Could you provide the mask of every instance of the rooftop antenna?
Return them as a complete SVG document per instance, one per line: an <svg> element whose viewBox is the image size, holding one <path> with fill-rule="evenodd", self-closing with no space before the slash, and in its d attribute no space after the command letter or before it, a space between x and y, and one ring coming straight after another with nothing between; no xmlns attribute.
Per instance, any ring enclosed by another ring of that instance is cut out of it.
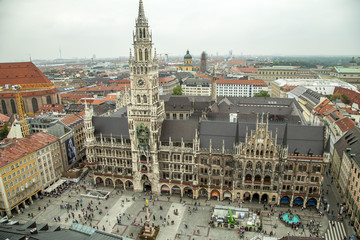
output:
<svg viewBox="0 0 360 240"><path fill-rule="evenodd" d="M61 46L59 46L59 53L60 59L62 59L62 55Z"/></svg>

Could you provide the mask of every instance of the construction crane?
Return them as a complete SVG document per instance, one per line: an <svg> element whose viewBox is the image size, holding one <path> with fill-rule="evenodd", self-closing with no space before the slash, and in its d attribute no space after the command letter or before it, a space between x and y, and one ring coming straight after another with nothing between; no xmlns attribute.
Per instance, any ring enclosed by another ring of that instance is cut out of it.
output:
<svg viewBox="0 0 360 240"><path fill-rule="evenodd" d="M33 89L42 90L50 89L54 88L54 84L52 83L35 83L33 84L24 84L14 85L6 84L5 87L0 89L1 91L4 90L12 90L15 92L17 107L19 115L21 125L21 129L23 137L30 135L30 133L28 125L26 118L26 114L25 107L22 95L22 91L25 90L35 90Z"/></svg>

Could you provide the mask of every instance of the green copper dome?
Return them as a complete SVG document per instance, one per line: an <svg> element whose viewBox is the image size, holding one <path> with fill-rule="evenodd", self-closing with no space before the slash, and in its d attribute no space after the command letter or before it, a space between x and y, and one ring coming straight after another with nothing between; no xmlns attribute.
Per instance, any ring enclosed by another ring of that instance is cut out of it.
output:
<svg viewBox="0 0 360 240"><path fill-rule="evenodd" d="M189 50L187 50L186 55L185 54L184 59L192 59L192 57L189 52Z"/></svg>

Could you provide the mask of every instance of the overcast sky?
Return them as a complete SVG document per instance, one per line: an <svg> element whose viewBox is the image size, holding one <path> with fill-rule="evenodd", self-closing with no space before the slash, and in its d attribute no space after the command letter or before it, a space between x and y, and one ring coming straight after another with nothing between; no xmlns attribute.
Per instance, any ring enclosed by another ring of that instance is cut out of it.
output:
<svg viewBox="0 0 360 240"><path fill-rule="evenodd" d="M184 55L188 48L193 55L199 55L203 51L212 54L227 54L231 49L234 55L249 54L269 55L273 54L290 55L347 55L360 56L360 0L144 0L145 13L153 33L153 41L158 53L173 55ZM60 58L59 48L64 58L82 57L90 58L94 53L98 58L128 56L132 41L132 35L138 10L138 0L0 0L0 62L29 60L30 54L33 59L49 59Z"/></svg>

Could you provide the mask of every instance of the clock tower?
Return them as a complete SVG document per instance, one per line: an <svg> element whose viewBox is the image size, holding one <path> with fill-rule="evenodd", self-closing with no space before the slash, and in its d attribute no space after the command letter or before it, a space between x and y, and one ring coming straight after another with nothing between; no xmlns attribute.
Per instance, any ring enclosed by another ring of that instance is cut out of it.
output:
<svg viewBox="0 0 360 240"><path fill-rule="evenodd" d="M148 22L145 16L142 0L140 0L138 16L133 37L134 55L130 50L129 67L131 86L131 102L128 106L128 122L131 141L134 190L137 191L150 190L154 193L160 193L159 185L158 146L161 131L161 127L165 116L164 103L159 99L158 80L158 62L155 51L153 54L152 43L152 34L149 30Z"/></svg>

